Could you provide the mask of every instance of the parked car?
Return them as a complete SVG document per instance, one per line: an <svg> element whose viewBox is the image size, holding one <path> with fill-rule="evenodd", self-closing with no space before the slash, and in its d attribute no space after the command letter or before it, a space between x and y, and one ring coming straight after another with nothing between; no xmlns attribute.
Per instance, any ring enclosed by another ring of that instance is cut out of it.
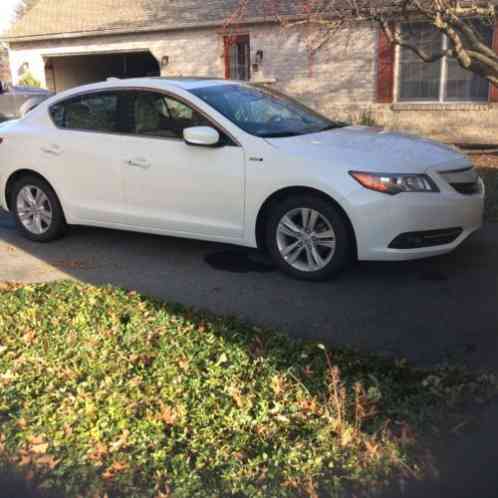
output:
<svg viewBox="0 0 498 498"><path fill-rule="evenodd" d="M0 81L0 121L18 118L23 116L42 102L54 94L46 90L38 88L23 86L13 86L7 83Z"/></svg>
<svg viewBox="0 0 498 498"><path fill-rule="evenodd" d="M275 91L231 81L191 79L151 79L109 81L74 89L46 100L23 119L0 128L0 204L13 213L21 234L34 241L47 242L61 236L68 224L89 225L237 244L266 250L282 270L300 279L319 280L331 277L355 257L361 260L407 260L444 254L454 249L482 225L485 186L466 157L450 147L425 139L371 128L350 126L328 119Z"/></svg>

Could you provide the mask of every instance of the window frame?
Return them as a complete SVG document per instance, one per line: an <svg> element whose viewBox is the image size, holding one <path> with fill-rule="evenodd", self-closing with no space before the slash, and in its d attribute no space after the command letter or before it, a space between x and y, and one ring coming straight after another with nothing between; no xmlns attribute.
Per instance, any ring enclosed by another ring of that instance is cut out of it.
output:
<svg viewBox="0 0 498 498"><path fill-rule="evenodd" d="M439 97L437 100L411 99L400 99L401 79L401 63L402 47L396 44L395 51L395 80L394 103L398 104L417 105L432 105L436 104L447 105L458 105L465 104L484 105L490 103L491 91L491 84L488 84L488 94L486 99L461 100L447 99L448 67L448 56L444 56L441 60L441 67L439 83ZM441 46L442 51L446 50L450 44L447 36L442 33L439 35L442 37ZM427 24L423 21L415 21L409 24ZM397 28L401 28L402 24L408 23L400 23Z"/></svg>
<svg viewBox="0 0 498 498"><path fill-rule="evenodd" d="M128 92L148 92L157 93L171 99L177 100L202 115L211 125L215 129L219 132L222 137L225 136L227 140L221 146L231 146L240 147L242 146L232 133L201 109L193 102L169 91L160 88L140 87L111 87L106 88L82 91L52 103L46 110L50 121L57 130L68 132L88 133L139 138L146 139L164 140L185 141L180 138L139 135L132 133L122 131L122 123L119 116L118 117L118 132L113 132L94 130L67 128L58 126L52 115L52 108L58 105L67 103L87 95L92 95L112 93L122 94ZM118 114L121 100L120 94L118 103Z"/></svg>

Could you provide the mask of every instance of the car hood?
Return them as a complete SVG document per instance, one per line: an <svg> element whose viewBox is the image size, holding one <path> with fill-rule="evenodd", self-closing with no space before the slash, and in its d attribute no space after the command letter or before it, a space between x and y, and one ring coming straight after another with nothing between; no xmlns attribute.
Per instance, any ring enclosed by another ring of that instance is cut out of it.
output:
<svg viewBox="0 0 498 498"><path fill-rule="evenodd" d="M5 130L11 127L19 121L18 119L11 119L9 120L1 121L0 124L0 128L1 130Z"/></svg>
<svg viewBox="0 0 498 498"><path fill-rule="evenodd" d="M448 170L471 166L466 157L452 147L427 139L405 134L386 131L381 129L356 126L351 126L324 132L293 137L268 139L268 143L288 154L308 160L328 161L333 159L335 163L339 163L356 170L375 171L389 173L421 173L433 168Z"/></svg>

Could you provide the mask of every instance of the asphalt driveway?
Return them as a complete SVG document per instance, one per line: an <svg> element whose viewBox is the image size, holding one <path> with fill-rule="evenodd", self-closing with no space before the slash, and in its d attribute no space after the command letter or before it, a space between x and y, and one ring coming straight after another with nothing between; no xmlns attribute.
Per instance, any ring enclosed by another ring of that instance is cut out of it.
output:
<svg viewBox="0 0 498 498"><path fill-rule="evenodd" d="M224 314L236 315L257 325L275 327L295 337L321 340L330 344L344 344L399 357L405 357L420 364L438 363L448 360L464 361L472 367L498 369L498 224L488 224L453 254L430 260L405 263L358 263L335 281L319 284L294 281L277 272L255 252L224 245L99 229L73 227L64 239L48 245L33 244L19 237L10 216L0 213L0 281L37 282L65 278L76 278L92 284L109 283L161 298ZM496 470L498 405L484 411L481 430L445 447L441 480L437 483L420 483L407 491L406 496L447 497L494 497L498 488Z"/></svg>
<svg viewBox="0 0 498 498"><path fill-rule="evenodd" d="M174 301L224 314L237 315L258 325L275 327L297 337L317 339L332 344L346 344L365 349L408 358L420 363L435 363L450 358L463 359L474 365L494 367L498 364L498 224L489 224L454 253L435 259L404 263L358 263L335 281L317 284L294 281L259 261L257 253L225 245L100 229L74 227L64 239L47 245L33 244L19 237L9 215L2 213L0 217L0 281L43 281L69 277L92 283L107 283L132 289L170 301Z"/></svg>

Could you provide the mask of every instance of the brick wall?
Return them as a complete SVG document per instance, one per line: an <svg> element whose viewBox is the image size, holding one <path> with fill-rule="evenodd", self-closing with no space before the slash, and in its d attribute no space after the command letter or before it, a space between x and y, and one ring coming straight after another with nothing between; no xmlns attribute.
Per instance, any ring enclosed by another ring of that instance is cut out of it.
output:
<svg viewBox="0 0 498 498"><path fill-rule="evenodd" d="M422 105L380 104L375 103L377 68L378 33L371 25L358 25L354 32L345 31L338 34L316 53L311 64L306 43L310 38L300 29L283 29L270 25L246 27L241 33L250 33L252 58L261 49L265 55L258 71L253 73L253 80L267 83L292 95L318 110L337 119L359 122L368 117L389 128L412 132L451 142L498 143L498 104L460 105L453 104L426 106ZM149 49L159 62L165 56L169 56L169 66L162 68L162 75L179 75L224 77L224 50L223 37L214 29L85 38L31 43L17 43L11 47L11 63L14 73L27 62L33 75L46 86L45 63L43 57L104 52L114 52Z"/></svg>
<svg viewBox="0 0 498 498"><path fill-rule="evenodd" d="M309 38L303 29L281 29L271 25L251 30L251 47L253 54L258 50L264 50L264 60L260 71L253 76L257 79L275 81L278 88L295 96L326 113L333 112L335 105L353 102L362 106L373 101L375 86L375 59L373 55L377 32L368 26L359 26L354 33L346 30L339 33L311 57L307 45Z"/></svg>

